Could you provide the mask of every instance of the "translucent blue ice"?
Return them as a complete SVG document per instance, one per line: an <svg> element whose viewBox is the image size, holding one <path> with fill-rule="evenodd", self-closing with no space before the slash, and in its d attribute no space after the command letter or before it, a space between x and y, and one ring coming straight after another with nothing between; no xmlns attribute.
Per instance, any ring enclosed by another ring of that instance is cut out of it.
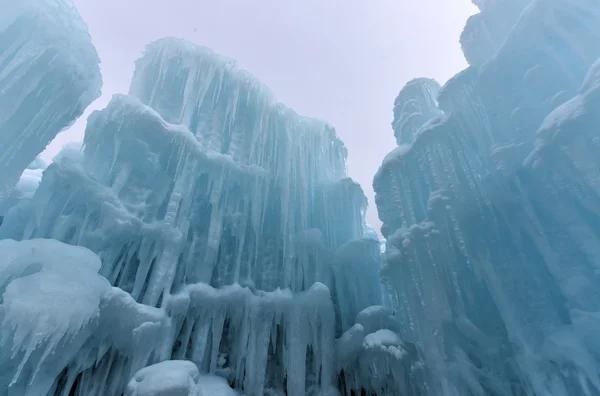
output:
<svg viewBox="0 0 600 396"><path fill-rule="evenodd" d="M70 0L0 0L0 92L0 196L14 185L23 171L58 133L70 126L99 95L102 84L99 67L99 58L89 36L87 27Z"/></svg>

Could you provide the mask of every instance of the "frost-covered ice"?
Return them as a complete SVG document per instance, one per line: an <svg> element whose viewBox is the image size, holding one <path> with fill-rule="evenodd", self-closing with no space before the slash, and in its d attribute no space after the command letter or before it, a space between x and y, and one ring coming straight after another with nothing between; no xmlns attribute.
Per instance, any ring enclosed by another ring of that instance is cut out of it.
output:
<svg viewBox="0 0 600 396"><path fill-rule="evenodd" d="M15 183L23 171L59 132L71 125L100 94L101 82L98 57L85 24L70 0L0 0L0 33L0 148L0 168L0 193Z"/></svg>

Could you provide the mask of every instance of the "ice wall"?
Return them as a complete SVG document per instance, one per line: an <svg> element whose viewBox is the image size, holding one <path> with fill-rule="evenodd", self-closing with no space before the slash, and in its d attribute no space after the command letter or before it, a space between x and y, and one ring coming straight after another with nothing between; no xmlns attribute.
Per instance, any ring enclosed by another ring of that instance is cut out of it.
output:
<svg viewBox="0 0 600 396"><path fill-rule="evenodd" d="M71 125L84 111L89 104L100 96L101 80L98 55L92 44L86 25L70 0L1 0L0 7L3 11L0 17L0 159L0 200L17 181L23 171L59 132Z"/></svg>
<svg viewBox="0 0 600 396"><path fill-rule="evenodd" d="M498 9L513 2L482 2L482 13L512 25L497 50L452 79L441 89L438 99L443 115L421 127L411 145L399 146L387 156L374 180L377 205L387 243L383 277L390 291L404 340L415 342L427 366L425 380L430 395L600 395L600 348L592 335L598 331L598 280L600 233L596 219L600 210L598 190L598 76L596 60L600 55L599 36L600 5L594 1L551 1L532 1L517 18L506 16ZM481 31L474 38L484 40Z"/></svg>
<svg viewBox="0 0 600 396"><path fill-rule="evenodd" d="M127 390L133 394L148 394L145 385L128 382L139 369L168 360L191 361L201 373L221 376L234 388L249 396L277 395L336 394L338 387L346 394L383 386L391 396L399 385L400 374L367 385L365 367L409 367L420 358L417 354L395 353L395 366L387 363L389 353L367 353L370 360L361 366L359 353L348 358L345 370L336 363L336 339L355 325L362 310L382 304L379 245L363 222L367 203L360 186L345 175L346 149L328 124L299 115L277 102L268 89L246 72L207 49L171 37L150 44L137 64L129 95L115 95L107 107L89 116L82 152L67 150L48 167L33 197L8 210L0 229L0 237L18 240L49 238L90 249L101 259L100 275L108 280L117 296L105 303L111 306L101 318L123 325L112 331L110 340L98 330L86 349L69 361L51 391L39 395L112 395ZM377 322L364 331L367 349L409 348L385 322ZM197 392L196 376L180 364L172 377L183 394ZM383 342L373 334L385 330ZM131 316L142 323L122 319Z"/></svg>

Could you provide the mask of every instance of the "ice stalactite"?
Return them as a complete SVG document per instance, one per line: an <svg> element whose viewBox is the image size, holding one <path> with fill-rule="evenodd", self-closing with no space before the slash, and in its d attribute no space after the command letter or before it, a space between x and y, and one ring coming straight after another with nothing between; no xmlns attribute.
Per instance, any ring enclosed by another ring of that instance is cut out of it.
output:
<svg viewBox="0 0 600 396"><path fill-rule="evenodd" d="M249 394L261 395L270 390L299 396L322 389L332 388L333 382L332 360L335 335L334 313L329 290L326 286L317 283L308 290L294 295L288 290L252 293L249 289L235 285L216 290L205 284L190 285L180 294L173 296L167 309L176 322L174 329L174 358L194 360L204 372L223 372L238 389L243 389Z"/></svg>

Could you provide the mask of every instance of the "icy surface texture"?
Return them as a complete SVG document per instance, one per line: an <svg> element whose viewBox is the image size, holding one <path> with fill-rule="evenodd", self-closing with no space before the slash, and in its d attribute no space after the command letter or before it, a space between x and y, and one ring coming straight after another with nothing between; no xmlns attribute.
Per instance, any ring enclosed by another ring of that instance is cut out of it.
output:
<svg viewBox="0 0 600 396"><path fill-rule="evenodd" d="M419 78L411 81L402 89L395 101L394 106L394 119L392 124L394 132L398 145L409 144L413 141L415 133L427 122L437 116L441 115L441 110L438 108L437 99L441 86L435 80L423 78Z"/></svg>
<svg viewBox="0 0 600 396"><path fill-rule="evenodd" d="M99 330L56 380L54 394L79 396L116 395L124 392L133 374L144 367L167 360L186 360L196 365L200 373L218 375L247 396L336 394L340 367L335 362L335 338L353 326L360 310L384 303L379 273L381 262L379 242L363 221L367 203L360 186L345 175L346 150L332 128L323 122L298 115L281 104L255 78L209 50L177 39L164 39L150 44L138 63L129 95L115 95L105 110L94 112L88 120L83 149L66 148L43 173L42 181L31 200L24 201L9 210L0 229L0 238L28 239L49 238L90 249L102 259L101 273L114 287L105 299ZM184 369L170 377L181 392L196 392L194 376ZM348 396L360 384L344 385ZM193 379L186 389L174 382ZM128 391L146 393L141 385Z"/></svg>
<svg viewBox="0 0 600 396"><path fill-rule="evenodd" d="M0 168L0 193L15 184L23 171L59 132L71 125L100 94L101 80L98 57L85 24L70 0L0 0L0 33L0 148Z"/></svg>
<svg viewBox="0 0 600 396"><path fill-rule="evenodd" d="M600 295L598 291L600 260L600 176L598 115L600 108L600 75L598 71L600 4L594 1L551 1L532 1L517 20L501 47L488 62L479 67L473 65L448 82L441 90L438 100L444 115L420 128L412 145L397 147L384 161L374 181L378 209L387 243L382 273L392 298L403 341L414 343L424 358L427 390L431 395L546 395L577 396L600 395L600 346L592 335L599 331ZM491 1L482 6L483 13L493 9Z"/></svg>

